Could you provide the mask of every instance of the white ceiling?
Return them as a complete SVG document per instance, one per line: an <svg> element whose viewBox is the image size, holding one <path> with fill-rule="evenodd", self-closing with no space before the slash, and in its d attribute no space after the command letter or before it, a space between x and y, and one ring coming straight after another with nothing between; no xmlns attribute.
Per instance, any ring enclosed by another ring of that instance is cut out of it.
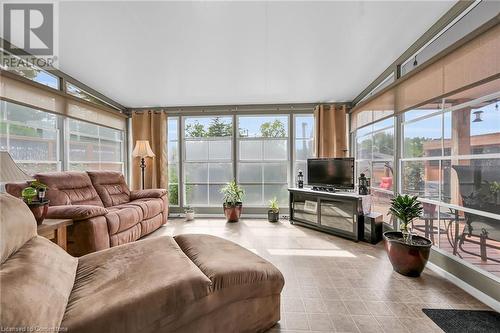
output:
<svg viewBox="0 0 500 333"><path fill-rule="evenodd" d="M235 104L292 103L350 101L358 94L450 8L455 3L450 1L344 2L209 2L136 2L60 2L59 7L59 59L60 69L123 105L130 107Z"/></svg>

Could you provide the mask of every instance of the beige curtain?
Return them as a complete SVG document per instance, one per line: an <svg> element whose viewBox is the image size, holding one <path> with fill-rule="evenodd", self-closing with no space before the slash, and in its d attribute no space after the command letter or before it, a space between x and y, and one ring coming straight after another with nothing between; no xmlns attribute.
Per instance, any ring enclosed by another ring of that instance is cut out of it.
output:
<svg viewBox="0 0 500 333"><path fill-rule="evenodd" d="M316 157L345 157L347 152L346 125L346 105L318 105L315 110L316 147Z"/></svg>
<svg viewBox="0 0 500 333"><path fill-rule="evenodd" d="M137 140L148 140L155 155L153 158L146 158L145 181L144 188L168 188L168 166L167 143L167 116L165 112L142 111L132 113L132 143L134 147ZM132 165L132 189L140 189L141 185L141 181L140 158L133 158Z"/></svg>

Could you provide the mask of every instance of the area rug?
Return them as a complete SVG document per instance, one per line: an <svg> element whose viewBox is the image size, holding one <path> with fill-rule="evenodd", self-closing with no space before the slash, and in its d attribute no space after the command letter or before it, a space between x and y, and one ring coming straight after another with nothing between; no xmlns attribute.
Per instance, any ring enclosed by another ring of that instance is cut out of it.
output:
<svg viewBox="0 0 500 333"><path fill-rule="evenodd" d="M438 325L441 329L447 333L492 333L500 332L500 314L494 311L464 310L434 309L422 309L423 312Z"/></svg>

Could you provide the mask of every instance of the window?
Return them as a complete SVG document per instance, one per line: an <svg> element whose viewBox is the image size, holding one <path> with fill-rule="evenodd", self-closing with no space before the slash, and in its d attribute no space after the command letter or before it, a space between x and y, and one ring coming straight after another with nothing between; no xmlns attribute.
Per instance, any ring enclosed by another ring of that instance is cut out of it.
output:
<svg viewBox="0 0 500 333"><path fill-rule="evenodd" d="M294 182L297 176L299 170L303 171L304 178L307 182L307 159L315 157L315 129L314 114L308 114L306 115L294 115L294 121L295 125L294 130L294 163L293 168L294 172L293 177Z"/></svg>
<svg viewBox="0 0 500 333"><path fill-rule="evenodd" d="M444 251L492 272L498 275L494 262L500 260L498 249L500 245L498 222L500 218L500 114L499 106L500 92L477 97L476 90L482 90L480 86L453 96L448 97L434 104L442 107L424 107L406 112L403 116L402 128L401 165L401 192L419 196L424 204L424 217L414 222L413 227L415 231L429 238Z"/></svg>
<svg viewBox="0 0 500 333"><path fill-rule="evenodd" d="M267 206L269 200L276 196L280 204L286 204L288 196L287 189L289 181L289 150L288 129L289 119L288 115L259 115L257 116L238 116L238 136L237 140L238 150L238 181L246 192L245 201L248 206Z"/></svg>
<svg viewBox="0 0 500 333"><path fill-rule="evenodd" d="M196 206L220 206L222 202L222 195L219 190L225 183L233 179L233 162L232 153L233 123L231 116L206 116L202 117L184 117L184 134L184 146L183 165L185 200L187 205Z"/></svg>
<svg viewBox="0 0 500 333"><path fill-rule="evenodd" d="M66 92L69 94L77 97L92 103L105 106L108 107L115 107L100 99L98 98L84 90L70 83L66 83Z"/></svg>
<svg viewBox="0 0 500 333"><path fill-rule="evenodd" d="M1 109L0 120L0 149L9 151L13 158L26 173L31 174L41 172L56 171L60 170L59 147L59 117L45 112L11 103L0 100Z"/></svg>
<svg viewBox="0 0 500 333"><path fill-rule="evenodd" d="M372 210L383 214L384 222L391 223L391 218L387 214L391 199L393 195L394 171L393 165L394 161L394 118L391 117L358 129L355 134L356 170L357 179L363 172L371 181Z"/></svg>
<svg viewBox="0 0 500 333"><path fill-rule="evenodd" d="M105 127L73 119L68 119L69 125L69 145L68 164L69 170L111 170L123 172L123 132Z"/></svg>
<svg viewBox="0 0 500 333"><path fill-rule="evenodd" d="M179 206L179 133L178 129L179 123L179 117L168 117L168 149L168 172L169 194L169 201L170 205L175 206Z"/></svg>
<svg viewBox="0 0 500 333"><path fill-rule="evenodd" d="M0 61L2 69L12 72L25 78L44 85L50 87L54 89L59 89L59 78L56 76L51 74L28 63L20 58L16 56L11 55L1 51L1 61ZM4 64L13 64L12 68Z"/></svg>
<svg viewBox="0 0 500 333"><path fill-rule="evenodd" d="M494 17L498 14L498 3L495 1L475 1L463 12L449 24L430 41L425 45L414 55L405 61L401 66L401 75L403 76L409 73L419 66L423 64L437 54L446 49Z"/></svg>

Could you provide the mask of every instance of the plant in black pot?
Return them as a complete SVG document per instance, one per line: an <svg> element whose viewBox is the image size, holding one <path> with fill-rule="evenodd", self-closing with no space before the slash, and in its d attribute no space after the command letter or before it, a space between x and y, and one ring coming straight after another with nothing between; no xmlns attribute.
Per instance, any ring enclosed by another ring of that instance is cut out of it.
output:
<svg viewBox="0 0 500 333"><path fill-rule="evenodd" d="M45 199L45 195L47 190L47 186L39 181L34 181L30 183L30 185L22 190L21 195L23 200L28 206L33 214L38 225L42 223L46 216L48 209L49 200Z"/></svg>
<svg viewBox="0 0 500 333"><path fill-rule="evenodd" d="M411 222L422 214L423 209L422 205L416 196L402 195L397 195L391 201L391 206L388 213L391 214L399 221L401 231L390 231L384 233L384 244L394 270L399 273L406 276L416 277L420 276L428 260L432 243L429 239L412 234L410 228Z"/></svg>
<svg viewBox="0 0 500 333"><path fill-rule="evenodd" d="M274 199L269 200L268 220L270 222L278 222L279 220L279 211L280 213L278 202L276 197L272 198Z"/></svg>
<svg viewBox="0 0 500 333"><path fill-rule="evenodd" d="M227 222L238 222L241 215L242 209L242 200L244 193L243 189L241 189L237 183L233 180L225 185L221 190L224 197L224 201L223 206L224 212Z"/></svg>

